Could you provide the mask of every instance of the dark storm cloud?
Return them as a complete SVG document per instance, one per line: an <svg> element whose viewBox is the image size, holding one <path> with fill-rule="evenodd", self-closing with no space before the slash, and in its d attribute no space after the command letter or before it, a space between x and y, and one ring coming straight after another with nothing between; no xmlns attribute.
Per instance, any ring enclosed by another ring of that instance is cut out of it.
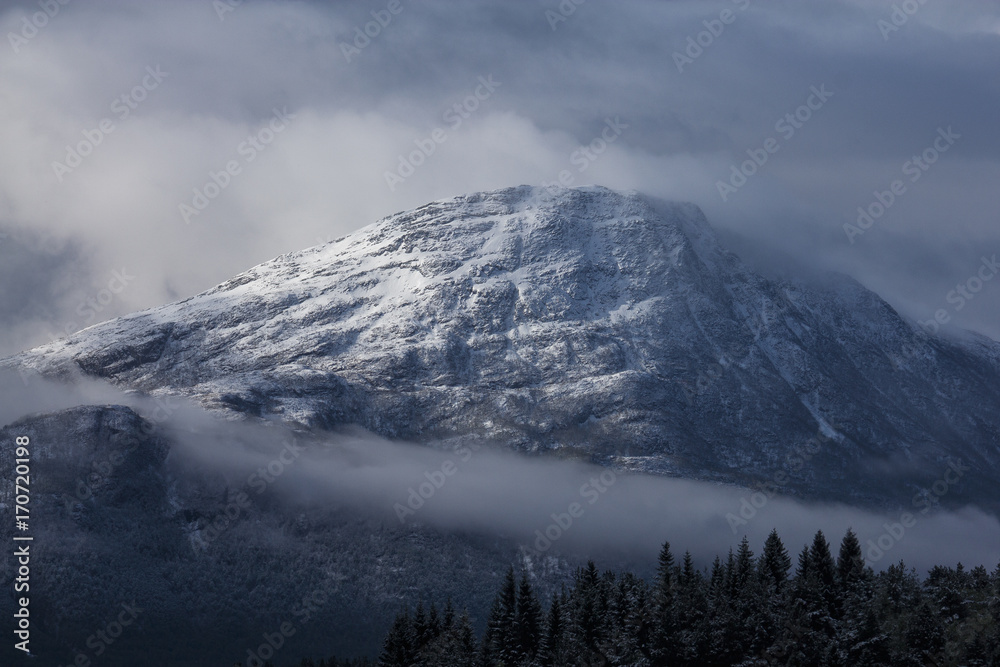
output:
<svg viewBox="0 0 1000 667"><path fill-rule="evenodd" d="M84 325L80 316L65 319L85 297L78 292L79 284L88 278L91 266L80 244L70 239L23 228L16 229L0 227L0 313L3 318L3 336L0 340L0 356L16 353L32 344L56 339Z"/></svg>
<svg viewBox="0 0 1000 667"><path fill-rule="evenodd" d="M552 181L569 169L576 185L601 184L696 203L753 261L768 270L793 263L848 272L913 319L926 320L943 308L954 323L1000 338L1000 277L985 283L959 311L947 296L978 274L983 258L999 254L1000 109L1000 5L993 0L928 2L891 30L895 0L744 0L455 2L403 0L387 19L389 0L354 2L73 0L40 23L38 1L0 2L0 235L0 357L103 319L189 296L273 256L337 238L385 215L470 191ZM775 525L793 553L821 527L834 544L853 525L866 549L896 527L900 515L774 498L735 534L725 516L738 510L746 491L702 482L623 475L596 491L603 469L481 450L469 457L355 433L312 444L265 492L314 507L332 501L356 504L396 525L413 492L439 479L448 460L457 468L406 520L449 529L500 532L530 547L577 502L582 510L549 551L651 560L664 539L706 561L748 535L756 552ZM876 568L903 558L922 569L936 562L995 565L1000 556L997 518L968 507L922 516L886 549ZM244 486L280 456L287 433L241 425L220 426L194 409L178 409L178 453ZM83 403L126 403L149 416L149 401L89 382L70 390L11 374L0 378L0 422ZM930 147L943 127L961 135L853 244L844 229L903 173L904 164ZM781 147L724 202L717 184L773 137ZM413 174L392 190L385 178L439 127L447 137ZM572 153L597 138L610 117L628 126L613 144L580 172ZM823 85L833 94L788 138L775 127ZM214 186L218 193L187 223L181 211ZM475 98L483 76L500 83L486 99Z"/></svg>
<svg viewBox="0 0 1000 667"><path fill-rule="evenodd" d="M135 4L112 2L68 3L27 41L17 41L40 6L30 1L4 5L0 67L5 82L0 109L0 210L13 226L86 243L86 264L71 270L83 293L102 290L112 266L142 266L142 276L101 315L111 316L195 293L269 257L343 235L386 214L467 191L549 181L568 168L577 184L600 183L701 204L714 224L810 264L848 271L917 320L931 317L952 289L975 273L983 255L1000 251L994 183L1000 174L1000 136L993 118L1000 94L994 71L1000 55L1000 8L989 2L927 3L894 27L892 2L585 2L449 3L390 3L248 2L224 4L191 1ZM961 138L852 244L843 227L900 175L905 162L932 145L938 129L951 127ZM43 325L72 320L75 305L42 290L33 300L53 314L35 318L7 299L3 328L37 327L34 336L10 335L3 351L49 339ZM954 322L1000 337L999 280L953 315ZM771 136L781 147L736 193L723 202L717 184ZM618 141L581 173L570 159L574 149L595 139L609 116L629 125ZM384 176L437 127L448 136L406 181L390 191ZM834 95L787 139L775 130L777 122L805 104L813 86L826 86ZM57 174L53 167L105 120L113 127L71 173ZM500 86L452 128L447 113L474 95L480 77L492 76ZM226 184L187 225L178 208L193 203L215 175ZM289 127L257 151L240 151L285 109ZM162 68L163 79L134 98L149 68ZM18 290L45 283L9 278ZM230 162L239 174L219 177Z"/></svg>

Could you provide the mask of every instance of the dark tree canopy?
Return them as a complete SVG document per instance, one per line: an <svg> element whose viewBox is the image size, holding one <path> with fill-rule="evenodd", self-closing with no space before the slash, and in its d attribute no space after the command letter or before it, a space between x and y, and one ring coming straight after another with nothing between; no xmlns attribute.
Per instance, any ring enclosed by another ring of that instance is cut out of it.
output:
<svg viewBox="0 0 1000 667"><path fill-rule="evenodd" d="M850 529L842 539L836 560L822 531L801 551L793 575L791 558L776 531L771 531L758 558L745 538L724 560L717 557L707 571L697 569L689 552L677 562L667 542L660 552L656 577L651 583L630 573L600 572L592 561L576 571L571 584L542 604L529 572L506 571L492 606L484 636L477 640L467 613L457 613L449 600L440 613L435 603L401 611L389 629L377 664L386 667L556 667L584 665L681 666L924 667L930 665L944 667L1000 665L1000 564L994 569L935 566L924 580L901 562L877 573L865 565L857 537ZM370 661L329 659L315 663L303 661L302 666L365 667Z"/></svg>

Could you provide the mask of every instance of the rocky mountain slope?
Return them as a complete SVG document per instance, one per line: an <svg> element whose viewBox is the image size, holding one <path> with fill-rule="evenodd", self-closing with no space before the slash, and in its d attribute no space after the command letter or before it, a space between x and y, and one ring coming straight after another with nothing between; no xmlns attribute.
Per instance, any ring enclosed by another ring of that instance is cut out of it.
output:
<svg viewBox="0 0 1000 667"><path fill-rule="evenodd" d="M557 191L520 187L442 200L380 221L332 243L278 257L193 298L110 321L7 360L2 364L53 376L79 371L143 393L179 392L229 416L270 419L320 429L352 422L388 437L434 442L476 438L523 450L583 457L628 469L749 484L767 482L807 445L811 463L795 470L783 490L816 497L864 499L890 505L940 476L950 459L961 459L978 471L965 482L972 497L981 499L1000 478L1000 344L980 336L962 343L926 335L866 288L841 275L822 286L764 279L720 246L699 208L596 187Z"/></svg>
<svg viewBox="0 0 1000 667"><path fill-rule="evenodd" d="M37 547L32 609L39 649L69 665L80 654L98 660L87 638L134 599L145 615L100 661L107 664L200 664L239 659L287 620L299 630L280 659L331 652L372 654L393 615L407 602L453 596L482 627L497 576L521 552L508 537L439 530L417 521L401 527L388 507L362 513L348 502L302 499L300 477L286 475L258 495L245 469L200 463L189 454L217 449L213 436L187 432L167 410L144 410L143 395L170 407L175 396L196 402L229 424L311 443L345 424L442 448L483 442L540 456L572 457L629 470L770 487L783 493L883 507L908 507L958 460L970 470L933 503L976 504L1000 513L1000 344L976 335L962 342L927 335L862 286L842 276L821 284L763 278L721 247L698 208L600 188L547 191L521 187L444 200L384 219L335 242L274 259L193 298L96 325L68 338L1 361L0 369L27 379L101 378L138 398L132 405L86 405L0 424L0 506L12 505L13 438L32 439L32 519ZM566 561L549 557L530 563L543 591L566 578ZM11 591L16 566L8 554L0 578ZM277 436L260 445L273 464L281 449ZM13 598L0 595L0 614L13 614Z"/></svg>

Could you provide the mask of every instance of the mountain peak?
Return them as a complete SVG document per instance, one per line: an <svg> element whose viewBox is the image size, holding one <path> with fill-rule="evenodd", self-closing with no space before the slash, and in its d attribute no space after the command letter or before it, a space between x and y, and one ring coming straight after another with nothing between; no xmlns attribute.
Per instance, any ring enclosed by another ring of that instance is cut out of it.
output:
<svg viewBox="0 0 1000 667"><path fill-rule="evenodd" d="M774 462L819 432L833 443L792 486L808 493L833 495L845 485L868 497L910 493L906 475L956 454L985 470L1000 470L1000 416L1000 367L995 345L988 350L927 337L864 288L822 290L761 277L720 246L699 208L600 187L550 189L522 186L442 200L387 217L334 242L275 258L193 298L110 321L4 362L51 375L77 369L138 391L180 393L231 416L273 419L319 429L356 423L386 436L422 440L482 437L517 449L580 451L598 461L656 472L741 482L767 479ZM898 459L898 480L886 478L884 461ZM877 467L846 464L859 459L883 461Z"/></svg>
<svg viewBox="0 0 1000 667"><path fill-rule="evenodd" d="M602 186L585 186L570 188L546 188L523 185L491 191L477 192L432 202L411 211L405 211L389 216L338 241L351 240L355 247L375 239L381 240L394 234L404 234L411 237L450 226L449 234L476 235L482 232L485 223L491 223L493 233L518 235L545 229L554 231L562 227L567 231L580 233L578 242L586 242L594 230L610 223L686 223L694 227L707 225L704 214L694 204L654 201L634 191L619 192Z"/></svg>

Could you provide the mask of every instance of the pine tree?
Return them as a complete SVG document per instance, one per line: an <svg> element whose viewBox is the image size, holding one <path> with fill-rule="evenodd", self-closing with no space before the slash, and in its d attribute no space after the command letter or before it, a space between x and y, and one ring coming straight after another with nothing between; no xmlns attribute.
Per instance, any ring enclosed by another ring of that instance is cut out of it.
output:
<svg viewBox="0 0 1000 667"><path fill-rule="evenodd" d="M553 667L561 662L564 642L564 625L561 596L557 593L551 602L546 622L545 633L540 652L541 656L541 663L543 667Z"/></svg>
<svg viewBox="0 0 1000 667"><path fill-rule="evenodd" d="M707 661L712 664L734 664L743 651L743 646L739 645L742 622L738 615L737 606L737 595L738 591L736 558L731 548L723 565L717 557L713 566L708 603L707 636Z"/></svg>
<svg viewBox="0 0 1000 667"><path fill-rule="evenodd" d="M599 662L604 659L599 649L605 638L604 617L601 610L606 608L606 598L602 589L602 581L593 561L588 561L587 566L577 571L570 598L567 652L579 661L586 662Z"/></svg>
<svg viewBox="0 0 1000 667"><path fill-rule="evenodd" d="M724 583L724 573L720 558L716 555L711 567L709 579L709 592L715 597L717 589L721 589Z"/></svg>
<svg viewBox="0 0 1000 667"><path fill-rule="evenodd" d="M669 542L664 542L658 557L657 578L657 591L659 603L665 607L669 607L672 601L674 587L675 565Z"/></svg>
<svg viewBox="0 0 1000 667"><path fill-rule="evenodd" d="M520 660L530 663L537 655L540 642L542 615L542 609L528 579L527 574L523 572L517 594L516 627Z"/></svg>
<svg viewBox="0 0 1000 667"><path fill-rule="evenodd" d="M488 622L488 631L483 643L483 659L488 660L493 660L501 662L506 665L514 665L519 657L517 623L517 585L513 567L509 567L506 573L499 593L494 602Z"/></svg>
<svg viewBox="0 0 1000 667"><path fill-rule="evenodd" d="M754 555L749 545L748 539L745 535L741 541L735 559L733 577L734 575L734 590L737 595L748 585L751 579L756 574L754 563Z"/></svg>
<svg viewBox="0 0 1000 667"><path fill-rule="evenodd" d="M501 609L501 600L498 594L494 599L487 620L486 629L480 646L479 667L493 667L498 657L498 648L501 629L502 610Z"/></svg>
<svg viewBox="0 0 1000 667"><path fill-rule="evenodd" d="M915 571L907 569L904 563L900 562L889 566L885 571L881 572L876 583L876 603L879 613L884 617L901 617L905 612L915 609L923 598L921 587Z"/></svg>
<svg viewBox="0 0 1000 667"><path fill-rule="evenodd" d="M780 631L775 645L770 653L775 656L781 656L781 664L800 665L822 665L833 632L809 546L805 546L799 555L795 576L788 590L788 608L785 622Z"/></svg>
<svg viewBox="0 0 1000 667"><path fill-rule="evenodd" d="M421 651L432 639L431 629L428 620L426 612L421 600L417 605L412 622L412 635L417 652Z"/></svg>
<svg viewBox="0 0 1000 667"><path fill-rule="evenodd" d="M420 656L421 660L419 664L429 667L467 667L476 663L477 648L473 631L467 613L463 613L459 619L455 620L453 610L451 611L452 623L446 625L442 623L440 634L423 651Z"/></svg>
<svg viewBox="0 0 1000 667"><path fill-rule="evenodd" d="M763 575L758 571L753 553L750 548L748 539L744 537L739 545L735 558L733 576L735 583L735 596L732 601L733 609L735 613L734 642L738 652L747 660L761 654L772 643L776 634L776 623L769 605L771 588L764 585L770 581L770 575Z"/></svg>
<svg viewBox="0 0 1000 667"><path fill-rule="evenodd" d="M695 568L693 562L693 558L690 551L685 551L682 562L679 579L679 584L682 589L688 589L695 584L700 581L701 577L700 573Z"/></svg>
<svg viewBox="0 0 1000 667"><path fill-rule="evenodd" d="M827 612L832 619L839 616L836 576L836 565L831 553L829 544L821 531L817 531L809 551L810 569L810 575L825 605Z"/></svg>
<svg viewBox="0 0 1000 667"><path fill-rule="evenodd" d="M430 608L427 625L427 643L431 642L441 634L442 630L441 620L435 603L432 602Z"/></svg>
<svg viewBox="0 0 1000 667"><path fill-rule="evenodd" d="M930 596L939 612L946 618L953 617L958 620L964 620L968 614L967 603L962 584L962 580L965 576L964 569L960 563L957 570L944 566L936 566L932 567L924 584L925 589Z"/></svg>
<svg viewBox="0 0 1000 667"><path fill-rule="evenodd" d="M889 665L891 659L888 647L888 637L883 631L874 609L870 605L862 610L863 619L856 631L851 633L843 651L847 665Z"/></svg>
<svg viewBox="0 0 1000 667"><path fill-rule="evenodd" d="M860 664L877 663L888 656L887 636L881 631L881 623L873 608L874 591L872 583L872 571L865 566L861 546L853 530L848 529L841 543L836 565L836 589L837 599L835 607L839 617L838 652L848 660Z"/></svg>
<svg viewBox="0 0 1000 667"><path fill-rule="evenodd" d="M455 659L453 663L455 667L472 665L477 652L476 641L470 618L467 611L463 610L457 622L453 627L453 633L456 639L456 646Z"/></svg>
<svg viewBox="0 0 1000 667"><path fill-rule="evenodd" d="M991 614L993 621L993 628L992 632L988 638L993 648L990 658L992 664L996 665L1000 664L1000 562L991 575L991 584L988 608Z"/></svg>
<svg viewBox="0 0 1000 667"><path fill-rule="evenodd" d="M944 628L940 618L936 615L927 601L923 600L916 609L906 624L903 637L903 645L899 647L899 653L895 657L897 662L907 661L913 664L934 664L935 656L939 656L944 648Z"/></svg>
<svg viewBox="0 0 1000 667"><path fill-rule="evenodd" d="M847 594L854 584L862 580L865 573L865 564L860 543L855 533L849 528L842 541L836 565L837 569L837 581L841 594Z"/></svg>
<svg viewBox="0 0 1000 667"><path fill-rule="evenodd" d="M798 557L795 578L797 583L804 583L807 579L810 573L809 546L804 546Z"/></svg>
<svg viewBox="0 0 1000 667"><path fill-rule="evenodd" d="M711 664L719 664L724 662L728 651L727 639L725 635L726 617L728 610L728 599L725 567L717 555L712 564L709 580L706 620L705 624L706 646L704 657Z"/></svg>
<svg viewBox="0 0 1000 667"><path fill-rule="evenodd" d="M409 667L416 661L417 655L410 618L407 610L397 615L383 643L383 648L379 658L379 665L385 667Z"/></svg>
<svg viewBox="0 0 1000 667"><path fill-rule="evenodd" d="M452 628L455 622L455 612L451 598L448 597L444 608L442 622L442 626L444 630Z"/></svg>
<svg viewBox="0 0 1000 667"><path fill-rule="evenodd" d="M772 529L765 543L761 558L760 569L769 579L773 586L775 592L781 593L786 585L789 571L791 567L791 559L776 530Z"/></svg>
<svg viewBox="0 0 1000 667"><path fill-rule="evenodd" d="M966 665L980 667L1000 664L1000 566L991 575L985 568L933 567L924 582L901 562L877 574L862 564L860 546L852 530L845 535L836 562L821 531L800 553L794 578L788 579L791 561L775 530L770 533L760 559L755 559L746 537L724 562L716 556L707 580L695 567L689 551L678 568L667 545L662 549L657 580L650 584L631 573L599 573L593 561L576 571L572 590L555 595L545 614L526 572L517 581L510 567L494 600L482 645L478 648L467 613L457 620L450 600L439 615L436 605L419 604L412 615L407 609L398 614L383 644L378 665L416 667L562 667L570 665L629 665L633 667L724 665L756 666L768 664L805 667ZM665 599L669 601L671 631L665 651L661 631ZM331 660L319 667L366 667L368 660ZM832 614L839 605L841 616Z"/></svg>
<svg viewBox="0 0 1000 667"><path fill-rule="evenodd" d="M628 611L625 618L623 630L624 642L621 663L631 665L635 667L644 667L651 664L650 653L651 610L648 605L647 586L644 581L634 578L627 590Z"/></svg>
<svg viewBox="0 0 1000 667"><path fill-rule="evenodd" d="M733 601L736 597L738 585L737 580L735 575L736 571L736 558L731 547L728 552L726 560L724 564L724 576L727 598Z"/></svg>
<svg viewBox="0 0 1000 667"><path fill-rule="evenodd" d="M707 603L704 578L694 566L690 552L685 552L678 581L678 590L676 598L677 606L682 611L678 620L678 657L681 662L690 664L706 652L707 645L707 634L706 629Z"/></svg>
<svg viewBox="0 0 1000 667"><path fill-rule="evenodd" d="M654 644L652 653L656 660L669 663L675 659L677 654L677 623L675 606L676 568L669 542L664 542L658 558L655 598Z"/></svg>

